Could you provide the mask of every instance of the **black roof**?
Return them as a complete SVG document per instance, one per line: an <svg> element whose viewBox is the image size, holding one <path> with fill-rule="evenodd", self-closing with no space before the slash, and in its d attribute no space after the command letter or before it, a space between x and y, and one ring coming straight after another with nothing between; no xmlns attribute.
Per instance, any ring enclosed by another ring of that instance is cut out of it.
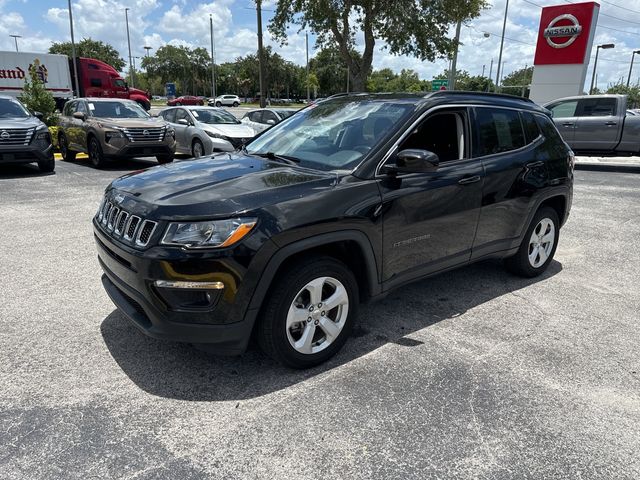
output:
<svg viewBox="0 0 640 480"><path fill-rule="evenodd" d="M531 100L526 98L504 94L481 92L459 91L451 91L447 90L426 93L344 93L333 95L327 99L347 98L361 100L391 100L421 104L437 105L451 103L457 103L499 106L515 108L543 113L547 113L546 109L536 104Z"/></svg>

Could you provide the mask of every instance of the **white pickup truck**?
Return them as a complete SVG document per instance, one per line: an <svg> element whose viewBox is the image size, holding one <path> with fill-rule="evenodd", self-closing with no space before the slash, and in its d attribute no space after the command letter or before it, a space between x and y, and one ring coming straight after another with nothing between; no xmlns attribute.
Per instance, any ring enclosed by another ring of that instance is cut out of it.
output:
<svg viewBox="0 0 640 480"><path fill-rule="evenodd" d="M591 95L562 98L553 101L543 106L550 110L555 124L564 139L574 152L581 153L593 153L601 155L640 155L640 116L628 114L627 109L627 97L623 95Z"/></svg>

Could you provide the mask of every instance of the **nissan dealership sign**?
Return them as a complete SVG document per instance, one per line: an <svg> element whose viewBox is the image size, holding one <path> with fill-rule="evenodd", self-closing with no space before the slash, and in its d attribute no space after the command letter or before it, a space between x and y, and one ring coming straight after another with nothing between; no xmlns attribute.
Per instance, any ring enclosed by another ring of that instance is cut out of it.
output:
<svg viewBox="0 0 640 480"><path fill-rule="evenodd" d="M545 7L542 9L534 62L534 70L531 88L531 98L538 103L545 103L557 98L582 94L592 46L599 9L599 4L592 2L565 4Z"/></svg>

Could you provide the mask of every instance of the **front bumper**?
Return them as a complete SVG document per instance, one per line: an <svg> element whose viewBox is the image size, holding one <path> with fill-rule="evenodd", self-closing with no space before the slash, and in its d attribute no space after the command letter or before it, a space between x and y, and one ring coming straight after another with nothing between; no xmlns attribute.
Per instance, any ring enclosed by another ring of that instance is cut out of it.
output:
<svg viewBox="0 0 640 480"><path fill-rule="evenodd" d="M200 253L193 254L178 248L152 247L143 251L135 250L110 239L94 221L94 231L99 261L104 273L102 280L105 289L114 304L145 334L154 338L190 343L207 344L209 349L221 354L241 354L246 349L259 309L248 309L253 289L251 284L259 278L242 266L243 260L238 261L227 253L204 255ZM176 281L215 281L224 283L224 290L218 290L210 305L199 308L181 308L172 296L155 285L157 280Z"/></svg>
<svg viewBox="0 0 640 480"><path fill-rule="evenodd" d="M145 156L167 155L171 155L175 154L176 144L173 138L171 141L160 143L126 142L103 142L103 154L108 157L129 158Z"/></svg>
<svg viewBox="0 0 640 480"><path fill-rule="evenodd" d="M21 146L0 146L0 164L9 164L28 163L51 160L53 157L53 146L50 144L47 148L43 150L39 147L33 145Z"/></svg>

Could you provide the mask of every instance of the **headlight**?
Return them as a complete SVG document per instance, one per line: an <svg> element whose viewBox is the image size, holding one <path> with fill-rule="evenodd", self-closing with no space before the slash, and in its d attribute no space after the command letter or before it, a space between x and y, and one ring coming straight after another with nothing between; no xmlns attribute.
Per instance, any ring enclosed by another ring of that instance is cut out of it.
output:
<svg viewBox="0 0 640 480"><path fill-rule="evenodd" d="M237 218L235 219L186 223L170 223L161 242L166 245L179 245L193 248L214 247L225 247L230 246L236 243L246 236L253 228L256 224L257 218Z"/></svg>
<svg viewBox="0 0 640 480"><path fill-rule="evenodd" d="M169 127L165 127L166 129L166 134L170 136L175 140L175 131L174 129Z"/></svg>
<svg viewBox="0 0 640 480"><path fill-rule="evenodd" d="M124 134L123 133L119 131L114 130L112 131L105 131L105 141L108 142L112 139L115 138L124 138Z"/></svg>
<svg viewBox="0 0 640 480"><path fill-rule="evenodd" d="M215 133L208 131L205 130L205 132L209 137L214 138L225 140L227 140L228 139L224 136L217 133Z"/></svg>

